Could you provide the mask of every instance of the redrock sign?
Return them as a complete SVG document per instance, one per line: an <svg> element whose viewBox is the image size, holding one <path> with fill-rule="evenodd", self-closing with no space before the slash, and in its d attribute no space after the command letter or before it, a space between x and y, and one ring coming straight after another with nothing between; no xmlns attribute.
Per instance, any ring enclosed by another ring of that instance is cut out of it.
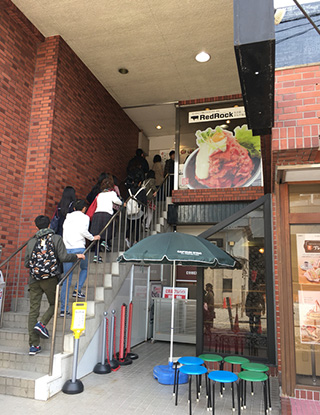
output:
<svg viewBox="0 0 320 415"><path fill-rule="evenodd" d="M240 107L235 107L222 109L218 109L201 111L190 112L189 114L188 122L191 123L205 122L215 120L222 120L231 119L244 118L246 117L244 105Z"/></svg>

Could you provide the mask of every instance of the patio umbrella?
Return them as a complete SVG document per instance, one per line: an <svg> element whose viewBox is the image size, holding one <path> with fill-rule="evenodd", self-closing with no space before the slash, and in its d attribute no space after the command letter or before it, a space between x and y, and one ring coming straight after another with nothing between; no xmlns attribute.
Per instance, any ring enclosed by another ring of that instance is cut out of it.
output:
<svg viewBox="0 0 320 415"><path fill-rule="evenodd" d="M125 262L150 265L151 264L173 264L173 294L174 292L176 275L176 265L188 265L205 267L234 269L237 262L233 257L210 242L203 238L187 234L176 232L165 233L152 235L142 240L130 248L117 258L119 262ZM172 295L171 322L169 368L173 366L173 345L174 323L174 295Z"/></svg>

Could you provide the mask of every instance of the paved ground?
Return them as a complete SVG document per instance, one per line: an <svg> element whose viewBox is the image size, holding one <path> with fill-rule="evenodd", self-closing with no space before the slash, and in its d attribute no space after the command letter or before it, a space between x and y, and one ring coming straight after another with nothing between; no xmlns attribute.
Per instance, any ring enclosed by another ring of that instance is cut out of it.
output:
<svg viewBox="0 0 320 415"><path fill-rule="evenodd" d="M187 385L181 385L179 389L179 399L178 406L175 406L172 394L172 387L159 384L153 377L153 367L158 364L167 364L169 352L169 344L165 342L156 342L155 344L144 343L131 350L139 355L139 359L135 360L132 365L122 367L116 372L105 375L91 374L82 379L84 386L84 390L81 394L73 395L67 395L61 392L46 402L42 402L23 398L0 395L1 414L33 414L59 415L68 414L98 414L118 415L141 414L155 415L166 414L185 415L189 414L187 400ZM247 407L241 414L250 415L264 414L263 408L262 389L259 383L255 388L255 393L252 397L248 392ZM231 393L227 386L223 399L217 396L216 401L216 415L232 414ZM278 379L271 378L272 404L272 415L277 415L281 414L280 405ZM194 355L194 346L174 344L174 356ZM199 403L193 402L193 415L207 415L205 395L201 394Z"/></svg>

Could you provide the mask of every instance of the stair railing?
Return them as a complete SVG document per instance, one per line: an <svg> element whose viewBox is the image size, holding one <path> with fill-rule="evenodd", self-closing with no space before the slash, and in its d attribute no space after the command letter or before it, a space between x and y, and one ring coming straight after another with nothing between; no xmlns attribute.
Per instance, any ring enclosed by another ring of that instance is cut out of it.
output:
<svg viewBox="0 0 320 415"><path fill-rule="evenodd" d="M140 240L154 233L158 232L157 225L166 205L166 198L171 195L170 182L170 178L167 174L158 190L156 196L149 206L143 204L133 196L130 196L125 203L131 198L137 201L143 212L143 216L138 219L135 224L129 219L125 208L120 208L111 218L100 233L100 235L107 231L110 226L112 227L112 240L117 242L112 244L111 253L104 249L103 256L104 264L109 258L110 267L120 253L128 248L126 238L131 246L137 238L133 238L133 231L136 231L135 227L138 227L138 239ZM16 278L13 278L13 290L12 294L13 304L12 309L16 312L19 295L21 269L21 265L24 261L23 250L26 246L29 240L28 240L0 264L0 271L5 267L4 276L4 284L0 318L0 329L2 326L7 286L10 270L13 268ZM79 265L81 260L77 260L69 271L63 277L57 285L55 300L55 307L53 319L53 326L49 366L49 375L52 376L54 352L56 343L59 296L60 288L65 280L67 280L67 291L68 293L69 276ZM90 243L84 253L89 255L90 251L97 245L97 251L99 256L100 242L95 240ZM149 229L145 229L144 222L151 207L152 213L152 217ZM87 278L85 284L85 293L86 299L88 298L89 276L89 270L91 263L89 257ZM99 271L99 267L97 263L94 278L94 299L96 298L97 278ZM62 352L64 349L64 344L66 321L66 311L64 315L62 333ZM79 285L79 279L80 269L78 269L77 276L77 288ZM9 268L14 263L14 267Z"/></svg>

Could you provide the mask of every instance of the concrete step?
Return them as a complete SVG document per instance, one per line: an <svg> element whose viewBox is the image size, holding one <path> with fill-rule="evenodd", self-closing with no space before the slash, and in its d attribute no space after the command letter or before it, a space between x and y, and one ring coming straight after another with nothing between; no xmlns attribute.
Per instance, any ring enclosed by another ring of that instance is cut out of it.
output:
<svg viewBox="0 0 320 415"><path fill-rule="evenodd" d="M29 350L29 336L27 328L0 328L0 345L4 347L8 346L14 348ZM56 341L55 352L58 352L62 350L62 334L58 330L56 337ZM41 339L40 343L43 350L50 350L51 346L51 338L47 339ZM53 333L49 322L48 326L49 334ZM69 329L71 325L66 326L66 333L71 333ZM72 319L68 319L69 323L66 324L71 324L71 320Z"/></svg>
<svg viewBox="0 0 320 415"><path fill-rule="evenodd" d="M35 380L44 375L33 371L27 371L19 369L1 369L0 376L0 394L10 395L13 396L17 396L34 399L35 393Z"/></svg>
<svg viewBox="0 0 320 415"><path fill-rule="evenodd" d="M13 349L11 346L0 345L0 362L1 374L3 369L9 369L22 370L26 371L35 372L43 375L48 373L49 367L50 352L47 350L42 350L36 357L28 355L29 349L28 347L21 348L17 347Z"/></svg>

